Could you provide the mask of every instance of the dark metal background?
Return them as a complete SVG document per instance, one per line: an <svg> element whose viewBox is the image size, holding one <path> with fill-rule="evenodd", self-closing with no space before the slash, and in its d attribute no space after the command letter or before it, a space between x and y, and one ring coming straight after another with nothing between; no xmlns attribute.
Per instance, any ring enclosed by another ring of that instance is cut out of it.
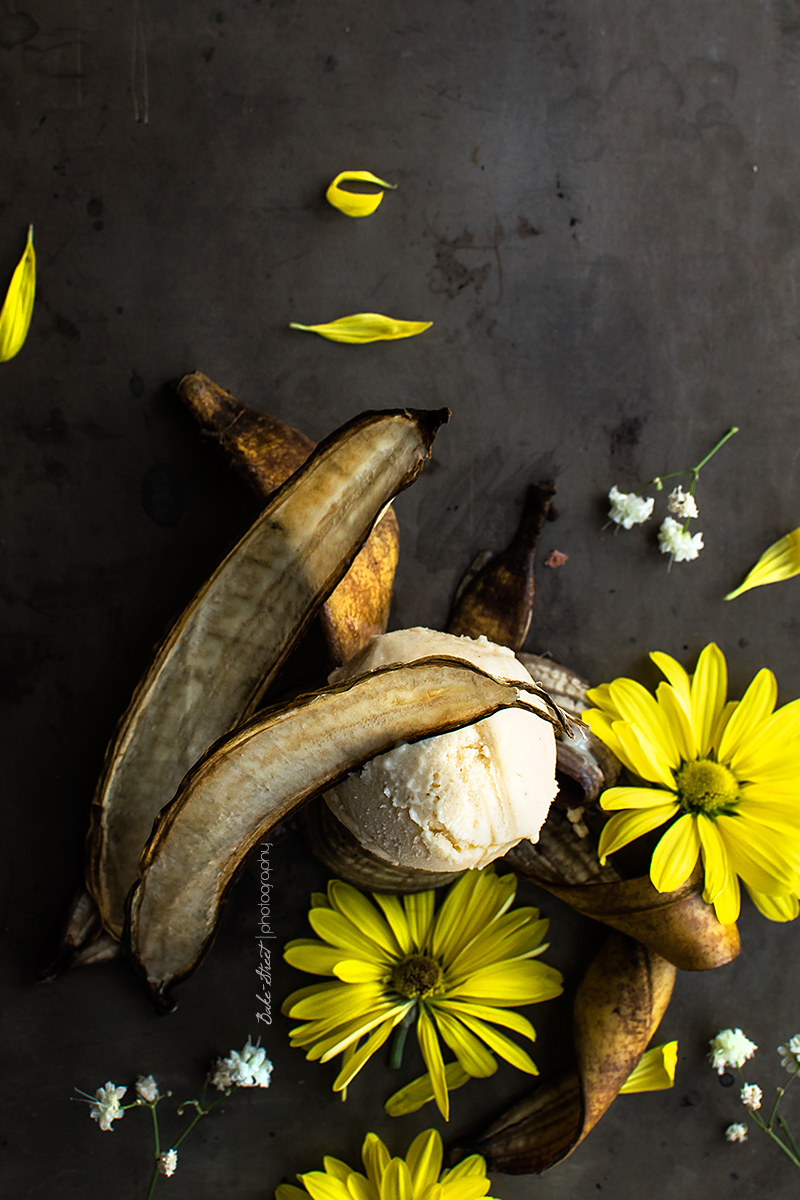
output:
<svg viewBox="0 0 800 1200"><path fill-rule="evenodd" d="M442 624L457 580L477 550L507 542L528 481L554 476L559 516L541 543L570 555L563 569L540 570L530 650L550 652L597 682L625 672L654 683L646 651L663 648L688 662L713 638L726 652L735 697L762 664L776 669L784 702L800 694L796 581L721 602L771 541L799 524L798 306L800 5L796 0L720 4L714 0L379 0L169 0L30 0L31 11L0 10L0 280L8 279L34 221L40 278L32 329L22 354L0 368L2 424L2 672L5 868L4 1192L21 1197L143 1196L150 1142L146 1114L132 1113L103 1135L69 1093L151 1072L180 1099L196 1094L208 1060L256 1034L255 876L239 883L213 955L179 993L179 1012L156 1019L123 964L86 970L47 987L32 983L79 873L88 806L105 743L158 637L252 517L252 503L180 409L167 383L193 367L318 439L364 407L452 407L426 474L397 504L403 543L392 625ZM495 1196L675 1200L702 1194L790 1196L797 1183L792 1167L754 1133L746 1146L726 1146L721 1131L744 1112L703 1061L707 1038L737 1024L764 1048L751 1073L767 1091L783 1078L773 1047L799 1030L797 928L766 923L744 902L742 958L714 974L680 977L663 1032L681 1039L675 1090L618 1102L572 1159L541 1180L496 1178ZM376 1059L341 1104L328 1090L335 1073L289 1050L282 1017L265 1038L277 1068L270 1092L239 1092L191 1135L166 1196L256 1199L330 1152L355 1163L364 1132L377 1129L398 1153L436 1113L390 1121L381 1104L396 1084ZM706 550L668 575L651 525L616 537L603 530L606 492L697 461L734 422L743 430L708 467L697 490ZM338 346L286 328L364 310L435 323L415 340L359 347ZM273 850L280 938L302 935L308 891L325 883L323 871L293 841ZM328 181L343 168L367 168L399 185L371 219L348 221L322 200ZM550 960L568 972L568 998L599 934L549 897L523 891L552 918ZM492 1081L459 1091L446 1137L464 1136L528 1087L526 1078L504 1067ZM569 1061L569 1000L532 1010L543 1074ZM275 979L276 999L303 980L286 968Z"/></svg>

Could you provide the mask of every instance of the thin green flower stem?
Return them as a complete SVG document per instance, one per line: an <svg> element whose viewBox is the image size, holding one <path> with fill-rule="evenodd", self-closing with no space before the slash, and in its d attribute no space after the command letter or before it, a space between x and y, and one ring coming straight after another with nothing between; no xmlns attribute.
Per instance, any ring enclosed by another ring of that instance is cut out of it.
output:
<svg viewBox="0 0 800 1200"><path fill-rule="evenodd" d="M771 1129L779 1104L788 1089L797 1076L800 1069L800 1062L797 1062L794 1070L791 1075L789 1080L785 1087L776 1089L776 1098L769 1116L768 1127Z"/></svg>
<svg viewBox="0 0 800 1200"><path fill-rule="evenodd" d="M696 466L678 471L659 475L641 486L635 494L640 495L645 489L666 479L674 478L688 474L692 474L692 481L689 488L689 494L693 496L700 471L725 443L735 434L739 431L739 427L734 426L720 439L714 447ZM682 531L687 530L689 518L688 517Z"/></svg>
<svg viewBox="0 0 800 1200"><path fill-rule="evenodd" d="M158 1177L158 1161L160 1154L160 1140L157 1113L156 1112L156 1102L147 1105L151 1111L154 1129L155 1159L153 1170L146 1195L146 1200L150 1200L152 1196Z"/></svg>
<svg viewBox="0 0 800 1200"><path fill-rule="evenodd" d="M408 1031L416 1017L418 1005L414 1004L396 1028L391 1047L389 1063L389 1069L399 1069L402 1063L403 1052Z"/></svg>
<svg viewBox="0 0 800 1200"><path fill-rule="evenodd" d="M715 446L692 470L696 476L702 468L732 436L739 432L739 427L734 426L721 438Z"/></svg>
<svg viewBox="0 0 800 1200"><path fill-rule="evenodd" d="M800 1161L800 1152L793 1136L784 1117L782 1115L778 1117L778 1121L785 1135L794 1154Z"/></svg>
<svg viewBox="0 0 800 1200"><path fill-rule="evenodd" d="M211 1103L207 1108L203 1107L201 1103L196 1101L186 1101L187 1104L192 1103L196 1105L197 1111L195 1115L188 1126L173 1144L172 1148L177 1150L178 1147L202 1117L206 1115L223 1099L229 1096L231 1092L227 1091Z"/></svg>
<svg viewBox="0 0 800 1200"><path fill-rule="evenodd" d="M800 1157L790 1149L764 1121L756 1111L751 1110L751 1114L757 1125L772 1138L772 1139L783 1151L791 1160L798 1170L800 1170Z"/></svg>

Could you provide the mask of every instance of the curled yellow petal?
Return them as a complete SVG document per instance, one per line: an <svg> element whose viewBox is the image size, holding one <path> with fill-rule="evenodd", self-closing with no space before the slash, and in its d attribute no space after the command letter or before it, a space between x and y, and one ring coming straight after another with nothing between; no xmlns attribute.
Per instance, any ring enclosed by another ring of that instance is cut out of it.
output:
<svg viewBox="0 0 800 1200"><path fill-rule="evenodd" d="M766 550L740 586L725 596L725 600L730 600L753 588L788 579L800 573L800 527L788 534L776 542Z"/></svg>
<svg viewBox="0 0 800 1200"><path fill-rule="evenodd" d="M326 198L329 203L347 216L356 218L371 215L381 203L384 195L383 190L376 193L357 193L346 190L340 186L342 182L354 182L371 183L383 189L394 190L397 186L380 179L368 171L345 171L338 174L326 190Z"/></svg>
<svg viewBox="0 0 800 1200"><path fill-rule="evenodd" d="M396 320L376 313L361 313L337 319L329 323L309 326L291 322L289 328L313 332L332 341L356 344L361 344L381 340L394 340L414 336L423 332L431 326L433 322L415 322Z"/></svg>
<svg viewBox="0 0 800 1200"><path fill-rule="evenodd" d="M35 253L33 243L33 226L29 225L26 248L13 274L0 315L0 362L8 361L19 353L25 341L31 321L35 292Z"/></svg>
<svg viewBox="0 0 800 1200"><path fill-rule="evenodd" d="M673 1087L676 1067L678 1043L674 1041L647 1050L620 1090L620 1094L660 1090Z"/></svg>

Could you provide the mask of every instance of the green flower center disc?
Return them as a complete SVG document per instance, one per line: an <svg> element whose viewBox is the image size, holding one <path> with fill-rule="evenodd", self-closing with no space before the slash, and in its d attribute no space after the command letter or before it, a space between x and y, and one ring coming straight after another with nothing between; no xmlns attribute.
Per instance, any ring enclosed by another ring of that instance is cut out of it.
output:
<svg viewBox="0 0 800 1200"><path fill-rule="evenodd" d="M442 971L440 965L433 959L422 956L410 956L395 966L391 976L391 985L398 993L409 998L424 997L432 993L442 982Z"/></svg>
<svg viewBox="0 0 800 1200"><path fill-rule="evenodd" d="M706 759L685 762L675 774L679 802L690 812L702 812L712 817L724 812L732 813L739 795L739 785L732 771L722 764Z"/></svg>

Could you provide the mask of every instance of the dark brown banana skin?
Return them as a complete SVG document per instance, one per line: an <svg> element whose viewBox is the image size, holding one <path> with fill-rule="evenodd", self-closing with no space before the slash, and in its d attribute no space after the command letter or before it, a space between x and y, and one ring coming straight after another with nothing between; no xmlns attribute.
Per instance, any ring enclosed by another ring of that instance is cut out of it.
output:
<svg viewBox="0 0 800 1200"><path fill-rule="evenodd" d="M491 641L517 651L521 649L529 628L534 594L534 561L540 535L555 493L554 485L548 483L541 486L531 485L528 489L521 519L513 540L505 550L490 558L472 574L468 574L457 593L446 627L449 633L477 637L483 634Z"/></svg>
<svg viewBox="0 0 800 1200"><path fill-rule="evenodd" d="M272 492L300 467L315 447L315 443L299 431L245 404L200 373L194 372L183 377L177 385L178 395L208 436L216 441L230 464L261 502L266 502ZM394 511L388 507L345 577L321 609L320 620L333 665L340 665L364 647L373 635L386 631L399 549L399 529Z"/></svg>
<svg viewBox="0 0 800 1200"><path fill-rule="evenodd" d="M540 1173L562 1161L580 1144L608 1108L644 1052L670 1001L676 975L675 967L631 937L612 932L589 967L575 996L573 1027L577 1064L541 1086L497 1119L473 1144L453 1150L450 1161L458 1161L466 1152L484 1155L488 1169L511 1174Z"/></svg>

